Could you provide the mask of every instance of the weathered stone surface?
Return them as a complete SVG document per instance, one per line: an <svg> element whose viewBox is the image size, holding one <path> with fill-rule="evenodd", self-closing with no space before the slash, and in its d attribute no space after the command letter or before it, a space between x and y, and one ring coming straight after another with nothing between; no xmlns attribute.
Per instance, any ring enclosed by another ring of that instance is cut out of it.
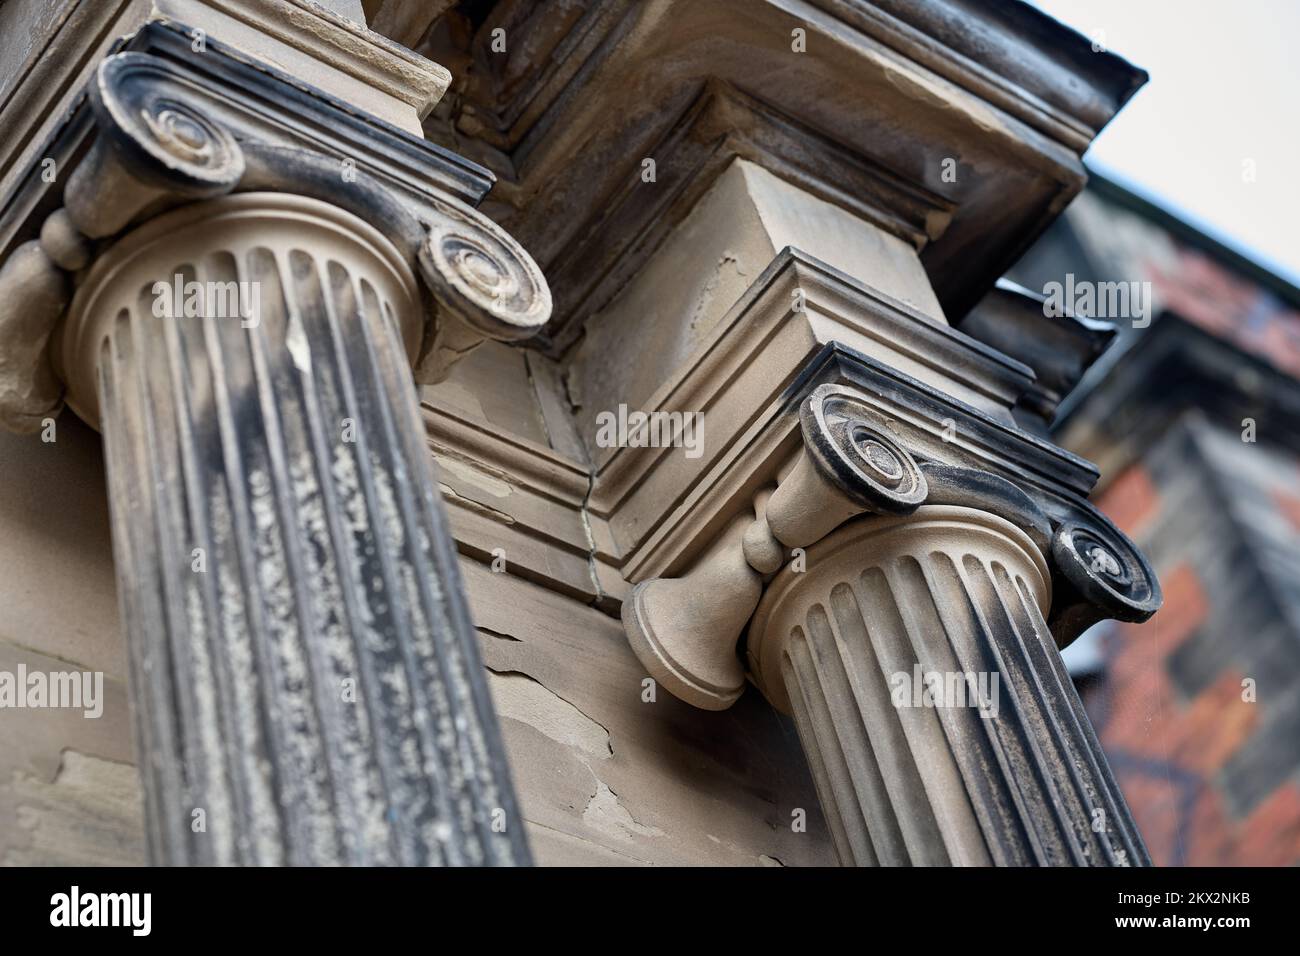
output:
<svg viewBox="0 0 1300 956"><path fill-rule="evenodd" d="M647 672L634 657L616 619L531 582L492 571L486 564L462 557L466 587L501 718L502 728L534 855L540 865L761 865L763 855L790 865L829 865L835 858L792 724L752 692L722 713L700 711L674 698L661 684L647 700ZM527 689L506 701L500 687Z"/></svg>

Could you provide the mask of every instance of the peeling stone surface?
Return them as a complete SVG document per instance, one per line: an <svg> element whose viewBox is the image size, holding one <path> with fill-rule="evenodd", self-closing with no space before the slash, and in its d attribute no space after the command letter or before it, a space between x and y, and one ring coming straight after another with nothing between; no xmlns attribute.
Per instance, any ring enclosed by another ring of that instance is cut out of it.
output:
<svg viewBox="0 0 1300 956"><path fill-rule="evenodd" d="M582 818L598 832L617 840L627 840L634 836L655 837L664 836L664 831L656 827L643 825L637 822L611 789L605 783L598 781L597 791L583 811Z"/></svg>
<svg viewBox="0 0 1300 956"><path fill-rule="evenodd" d="M53 783L28 774L16 773L10 787L18 805L16 825L28 835L27 845L9 849L0 862L8 866L131 866L145 863L141 791L135 766L66 750Z"/></svg>
<svg viewBox="0 0 1300 956"><path fill-rule="evenodd" d="M728 712L708 713L688 706L658 687L653 703L646 700L645 674L624 638L619 622L595 609L462 555L461 566L518 794L535 860L542 865L711 865L716 866L831 865L836 861L793 725L754 694L747 694ZM807 818L806 832L792 830L792 812Z"/></svg>

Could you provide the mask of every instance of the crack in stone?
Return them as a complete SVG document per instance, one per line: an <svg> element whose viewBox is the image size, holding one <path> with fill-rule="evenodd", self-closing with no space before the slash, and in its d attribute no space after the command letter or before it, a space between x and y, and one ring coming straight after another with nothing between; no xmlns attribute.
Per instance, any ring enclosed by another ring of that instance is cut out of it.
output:
<svg viewBox="0 0 1300 956"><path fill-rule="evenodd" d="M513 669L496 669L488 666L489 685L498 715L525 723L556 742L600 759L608 759L614 755L609 730L574 704L554 692L529 674Z"/></svg>

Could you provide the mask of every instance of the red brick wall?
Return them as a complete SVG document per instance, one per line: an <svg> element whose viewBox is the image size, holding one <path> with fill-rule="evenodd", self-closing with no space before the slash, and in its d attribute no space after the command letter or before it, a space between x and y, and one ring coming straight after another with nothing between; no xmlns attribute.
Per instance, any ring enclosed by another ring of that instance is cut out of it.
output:
<svg viewBox="0 0 1300 956"><path fill-rule="evenodd" d="M1243 700L1243 674L1231 663L1193 699L1182 699L1168 679L1167 658L1205 622L1212 606L1205 587L1191 564L1185 562L1158 569L1165 597L1163 608L1146 624L1113 626L1103 642L1105 669L1100 681L1085 692L1085 703L1153 859L1159 865L1291 865L1300 863L1300 790L1291 782L1278 787L1242 819L1233 819L1215 782L1225 765L1254 732L1260 719L1259 703ZM1114 481L1098 503L1138 544L1158 518L1161 505L1155 484L1145 468L1137 464ZM1279 502L1279 509L1300 523L1300 496L1292 502ZM1225 641L1240 637L1224 634Z"/></svg>

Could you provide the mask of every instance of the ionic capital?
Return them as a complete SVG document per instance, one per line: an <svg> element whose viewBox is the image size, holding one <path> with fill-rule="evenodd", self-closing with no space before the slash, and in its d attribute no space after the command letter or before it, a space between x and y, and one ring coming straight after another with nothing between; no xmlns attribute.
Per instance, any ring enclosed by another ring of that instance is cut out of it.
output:
<svg viewBox="0 0 1300 956"><path fill-rule="evenodd" d="M1101 618L1144 620L1160 606L1159 585L1138 551L1091 505L955 461L915 453L862 391L834 383L816 387L798 406L801 442L774 490L768 484L683 576L640 582L624 606L623 619L632 647L650 674L674 694L698 707L719 711L734 703L748 678L778 711L793 715L840 859L846 864L1123 865L1146 863L1147 855L1056 651Z"/></svg>
<svg viewBox="0 0 1300 956"><path fill-rule="evenodd" d="M516 340L535 334L550 317L551 299L547 283L531 257L503 229L453 195L434 193L417 212L351 159L248 136L233 129L209 105L201 78L189 75L174 62L145 53L122 52L103 61L87 91L93 125L84 158L51 190L53 209L41 223L38 235L17 246L0 269L0 425L22 433L37 430L42 419L59 412L68 383L56 376L49 345L84 270L125 235L175 207L242 193L286 193L327 203L355 216L381 234L418 282L415 308L400 318L416 380L425 384L441 380L458 360L487 339Z"/></svg>
<svg viewBox="0 0 1300 956"><path fill-rule="evenodd" d="M673 693L706 710L728 708L743 690L744 673L736 645L763 594L763 582L790 565L802 573L812 547L849 522L885 517L906 518L923 506L960 508L992 516L1018 530L1050 574L1043 584L1046 599L1041 608L1059 648L1070 644L1086 627L1103 619L1145 620L1160 606L1159 584L1140 553L1102 514L1085 501L1053 499L1055 518L1029 493L1006 477L967 466L917 457L861 392L842 385L828 384L817 387L798 407L802 444L774 487L764 486L744 513L734 518L715 545L679 578L659 578L638 583L623 610L624 626L644 666Z"/></svg>

